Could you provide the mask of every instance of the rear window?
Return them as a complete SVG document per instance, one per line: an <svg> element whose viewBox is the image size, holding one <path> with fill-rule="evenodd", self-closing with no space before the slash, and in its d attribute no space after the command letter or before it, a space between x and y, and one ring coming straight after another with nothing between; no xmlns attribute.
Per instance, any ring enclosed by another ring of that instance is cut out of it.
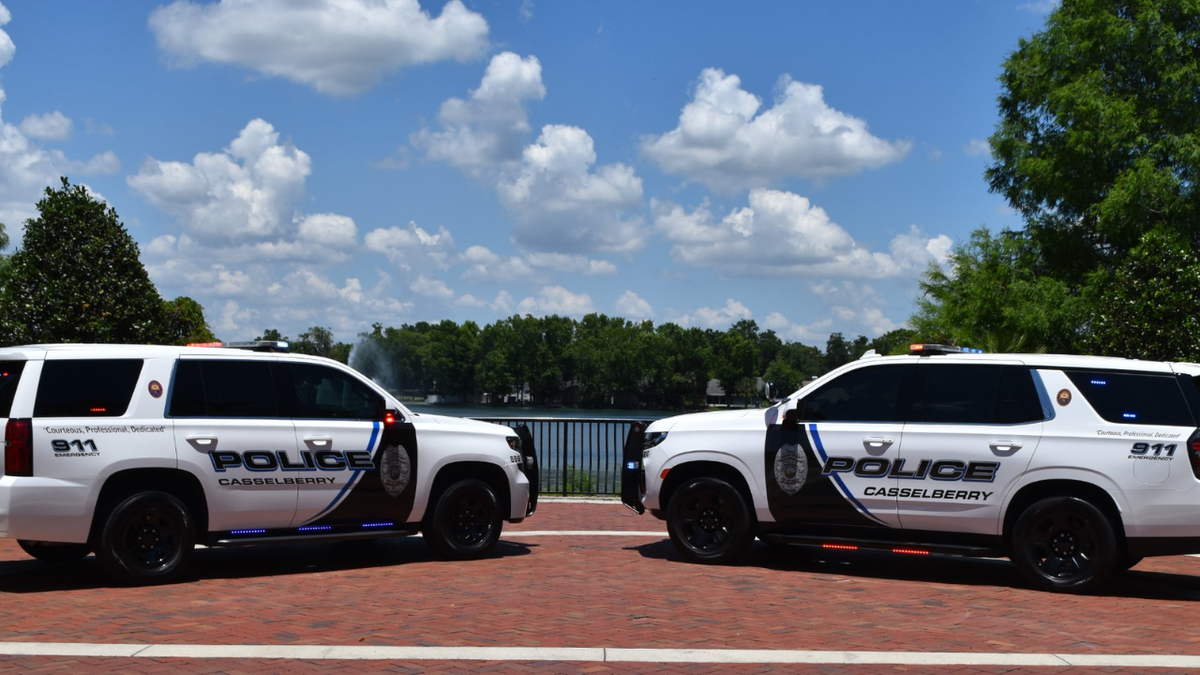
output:
<svg viewBox="0 0 1200 675"><path fill-rule="evenodd" d="M169 414L174 417L272 418L281 416L269 362L261 361L217 361L181 360L177 366L172 388Z"/></svg>
<svg viewBox="0 0 1200 675"><path fill-rule="evenodd" d="M48 360L44 363L38 385L33 414L36 417L112 417L125 415L142 369L143 361L130 359L107 359L103 360Z"/></svg>
<svg viewBox="0 0 1200 675"><path fill-rule="evenodd" d="M1178 381L1173 375L1093 371L1067 371L1067 375L1090 404L1103 419L1112 423L1172 426L1194 426L1194 421Z"/></svg>
<svg viewBox="0 0 1200 675"><path fill-rule="evenodd" d="M0 361L0 418L6 418L10 416L11 408L17 387L26 362L22 361Z"/></svg>

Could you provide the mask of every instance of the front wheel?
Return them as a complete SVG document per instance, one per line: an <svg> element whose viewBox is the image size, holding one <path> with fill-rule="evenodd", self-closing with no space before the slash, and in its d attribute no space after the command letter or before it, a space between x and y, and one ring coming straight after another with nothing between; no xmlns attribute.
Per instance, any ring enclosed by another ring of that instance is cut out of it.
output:
<svg viewBox="0 0 1200 675"><path fill-rule="evenodd" d="M184 570L193 553L195 544L194 521L187 507L176 497L163 492L147 491L129 496L110 511L101 529L96 555L103 568L121 584L146 584L165 583L176 579Z"/></svg>
<svg viewBox="0 0 1200 675"><path fill-rule="evenodd" d="M90 547L86 544L60 543L23 540L18 540L18 545L29 555L37 560L49 563L67 563L76 562L86 557L91 551Z"/></svg>
<svg viewBox="0 0 1200 675"><path fill-rule="evenodd" d="M493 489L486 483L479 480L463 480L453 484L443 492L438 499L422 533L424 539L439 557L454 560L464 560L481 558L491 550L500 536L502 525L501 513Z"/></svg>
<svg viewBox="0 0 1200 675"><path fill-rule="evenodd" d="M1093 590L1106 580L1118 566L1117 539L1113 528L1107 517L1091 503L1078 497L1052 497L1035 502L1019 518L1014 529L1012 558L1026 578L1037 587L1051 591L1081 593Z"/></svg>
<svg viewBox="0 0 1200 675"><path fill-rule="evenodd" d="M744 499L737 489L722 479L705 477L692 479L680 487L670 499L667 521L669 536L680 553L691 562L722 564L732 562L747 550L754 538L752 520Z"/></svg>

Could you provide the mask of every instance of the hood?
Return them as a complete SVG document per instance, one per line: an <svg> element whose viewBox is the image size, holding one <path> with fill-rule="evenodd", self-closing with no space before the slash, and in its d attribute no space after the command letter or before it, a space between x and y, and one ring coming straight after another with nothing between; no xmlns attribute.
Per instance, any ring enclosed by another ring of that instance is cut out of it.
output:
<svg viewBox="0 0 1200 675"><path fill-rule="evenodd" d="M765 426L765 414L771 409L740 409L687 414L660 420L652 424L646 431L658 431L704 429L723 429L757 421Z"/></svg>
<svg viewBox="0 0 1200 675"><path fill-rule="evenodd" d="M493 433L499 435L515 435L515 431L506 426L465 418L425 413L419 413L412 418L414 425L419 426L427 424L436 424L448 427L456 427L460 429L486 433Z"/></svg>

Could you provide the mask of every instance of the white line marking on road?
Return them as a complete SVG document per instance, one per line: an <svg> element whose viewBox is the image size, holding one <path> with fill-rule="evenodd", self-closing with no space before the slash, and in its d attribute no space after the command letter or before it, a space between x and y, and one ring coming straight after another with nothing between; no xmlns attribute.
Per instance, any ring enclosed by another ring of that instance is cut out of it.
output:
<svg viewBox="0 0 1200 675"><path fill-rule="evenodd" d="M1200 655L1007 653L954 652L858 651L643 649L617 648L421 646L309 645L211 645L0 642L0 656L228 659L369 660L415 661L428 660L463 661L536 661L658 663L868 665L1079 667L1200 668Z"/></svg>

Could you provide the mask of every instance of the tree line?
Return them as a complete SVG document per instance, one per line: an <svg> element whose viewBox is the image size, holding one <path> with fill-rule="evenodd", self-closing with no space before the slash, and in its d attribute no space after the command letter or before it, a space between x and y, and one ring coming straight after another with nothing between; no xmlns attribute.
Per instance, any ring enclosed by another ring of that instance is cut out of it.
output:
<svg viewBox="0 0 1200 675"><path fill-rule="evenodd" d="M421 398L433 394L465 402L484 400L502 402L515 392L524 392L531 403L611 407L695 408L704 406L709 381L716 378L726 394L748 400L758 396L758 377L775 383L782 392L792 391L809 379L858 358L871 348L882 354L906 351L914 333L900 328L872 340L860 335L850 341L837 332L830 336L823 351L815 346L781 340L773 330L761 331L754 320L742 320L723 331L665 323L657 325L593 313L578 319L559 316L513 316L482 327L471 321L418 322L395 328L375 324L372 331L360 334L358 344L333 343L328 329L314 326L290 344L293 351L341 359L394 391ZM270 329L260 339L283 339L278 330Z"/></svg>

